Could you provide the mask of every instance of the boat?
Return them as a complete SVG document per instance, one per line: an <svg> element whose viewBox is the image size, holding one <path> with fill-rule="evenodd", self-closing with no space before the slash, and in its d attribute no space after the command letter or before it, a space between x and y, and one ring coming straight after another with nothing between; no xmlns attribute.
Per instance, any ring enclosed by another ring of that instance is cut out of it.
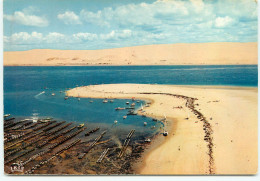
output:
<svg viewBox="0 0 260 181"><path fill-rule="evenodd" d="M163 135L164 136L168 136L168 132L164 130Z"/></svg>
<svg viewBox="0 0 260 181"><path fill-rule="evenodd" d="M82 128L84 125L84 123L83 123L79 125L78 128Z"/></svg>
<svg viewBox="0 0 260 181"><path fill-rule="evenodd" d="M44 119L39 121L42 123L46 123L51 121L48 119Z"/></svg>
<svg viewBox="0 0 260 181"><path fill-rule="evenodd" d="M143 110L143 106L141 102L141 110L140 108L141 112Z"/></svg>
<svg viewBox="0 0 260 181"><path fill-rule="evenodd" d="M38 118L34 118L36 117L32 118L32 122L35 123L39 122L38 121Z"/></svg>
<svg viewBox="0 0 260 181"><path fill-rule="evenodd" d="M114 124L117 124L119 122L116 120L115 119Z"/></svg>
<svg viewBox="0 0 260 181"><path fill-rule="evenodd" d="M156 121L157 123L158 119L154 118L153 118L152 121Z"/></svg>
<svg viewBox="0 0 260 181"><path fill-rule="evenodd" d="M133 103L132 102L131 107L134 107L135 105L135 103Z"/></svg>
<svg viewBox="0 0 260 181"><path fill-rule="evenodd" d="M123 116L123 119L126 119L127 117L128 116Z"/></svg>
<svg viewBox="0 0 260 181"><path fill-rule="evenodd" d="M93 101L91 100L88 102L93 103Z"/></svg>
<svg viewBox="0 0 260 181"><path fill-rule="evenodd" d="M151 139L150 138L146 138L145 141L146 143L150 143L151 141Z"/></svg>
<svg viewBox="0 0 260 181"><path fill-rule="evenodd" d="M64 100L67 100L68 98L68 96L66 96L65 95Z"/></svg>
<svg viewBox="0 0 260 181"><path fill-rule="evenodd" d="M103 103L107 103L109 101L105 99L104 101L103 99Z"/></svg>
<svg viewBox="0 0 260 181"><path fill-rule="evenodd" d="M140 100L136 101L138 103L141 101L138 101Z"/></svg>
<svg viewBox="0 0 260 181"><path fill-rule="evenodd" d="M190 116L188 112L188 116L184 119L188 120Z"/></svg>
<svg viewBox="0 0 260 181"><path fill-rule="evenodd" d="M151 126L151 129L155 129L155 126Z"/></svg>
<svg viewBox="0 0 260 181"><path fill-rule="evenodd" d="M138 114L133 111L135 110L129 110L127 114L128 115L136 115Z"/></svg>
<svg viewBox="0 0 260 181"><path fill-rule="evenodd" d="M113 100L108 101L111 103L112 103L115 101Z"/></svg>
<svg viewBox="0 0 260 181"><path fill-rule="evenodd" d="M147 122L144 122L144 126L148 125L147 124Z"/></svg>
<svg viewBox="0 0 260 181"><path fill-rule="evenodd" d="M126 104L129 104L129 102L126 102Z"/></svg>
<svg viewBox="0 0 260 181"><path fill-rule="evenodd" d="M78 101L80 101L80 98L78 96Z"/></svg>
<svg viewBox="0 0 260 181"><path fill-rule="evenodd" d="M4 116L5 118L10 116L10 114L5 114Z"/></svg>
<svg viewBox="0 0 260 181"><path fill-rule="evenodd" d="M114 109L116 110L125 110L125 108L118 107L116 108Z"/></svg>
<svg viewBox="0 0 260 181"><path fill-rule="evenodd" d="M162 121L166 121L167 118L166 117L164 113L164 118L160 120Z"/></svg>
<svg viewBox="0 0 260 181"><path fill-rule="evenodd" d="M55 93L50 94L53 96L55 96Z"/></svg>

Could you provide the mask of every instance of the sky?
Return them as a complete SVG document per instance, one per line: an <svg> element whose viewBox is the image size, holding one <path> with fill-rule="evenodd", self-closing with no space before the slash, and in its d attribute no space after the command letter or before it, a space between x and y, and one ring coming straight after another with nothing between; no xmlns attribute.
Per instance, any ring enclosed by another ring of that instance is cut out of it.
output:
<svg viewBox="0 0 260 181"><path fill-rule="evenodd" d="M257 42L257 4L255 0L94 0L4 0L3 16L4 26L4 51L20 51L34 49L73 49L84 50L103 49L143 45L158 44L191 43L218 42Z"/></svg>

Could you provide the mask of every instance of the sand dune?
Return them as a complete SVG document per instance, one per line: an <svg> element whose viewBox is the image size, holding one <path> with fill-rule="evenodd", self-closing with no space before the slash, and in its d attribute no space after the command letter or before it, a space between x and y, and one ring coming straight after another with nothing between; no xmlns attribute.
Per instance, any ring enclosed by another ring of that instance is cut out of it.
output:
<svg viewBox="0 0 260 181"><path fill-rule="evenodd" d="M183 44L185 43L175 44L149 45L144 46L128 47L111 49L97 50L61 50L39 49L24 51L4 52L4 66L42 66L47 65L52 66L75 65L191 65L210 64L208 65L217 64L257 64L257 42L247 43L233 43L225 42L223 43L201 43Z"/></svg>
<svg viewBox="0 0 260 181"><path fill-rule="evenodd" d="M195 86L154 85L144 84L109 84L105 85L100 85L80 87L67 91L69 96L76 96L98 98L129 98L133 97L153 100L152 106L144 108L146 115L158 118L167 115L167 121L171 123L172 129L168 128L169 134L161 145L149 152L144 158L142 167L136 169L136 173L141 174L256 174L258 166L258 146L257 135L258 131L257 112L257 88L225 87ZM210 128L204 128L205 122L198 118L186 104L187 99L170 95L170 94L181 95L199 99L194 101L194 108L202 114L206 121L210 124ZM212 130L210 136L212 139L212 154L209 148L210 142L205 141L206 130ZM182 106L181 110L176 106ZM185 119L189 114L189 120ZM143 94L145 92L154 94Z"/></svg>

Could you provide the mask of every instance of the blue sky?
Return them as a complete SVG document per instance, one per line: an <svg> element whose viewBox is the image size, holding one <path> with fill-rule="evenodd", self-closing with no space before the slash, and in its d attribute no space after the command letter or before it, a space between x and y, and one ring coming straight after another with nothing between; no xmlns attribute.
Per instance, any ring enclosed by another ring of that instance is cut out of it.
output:
<svg viewBox="0 0 260 181"><path fill-rule="evenodd" d="M214 42L257 42L257 3L253 0L149 0L58 0L4 0L4 51L16 51L34 49L102 49L141 45L158 44L187 43Z"/></svg>

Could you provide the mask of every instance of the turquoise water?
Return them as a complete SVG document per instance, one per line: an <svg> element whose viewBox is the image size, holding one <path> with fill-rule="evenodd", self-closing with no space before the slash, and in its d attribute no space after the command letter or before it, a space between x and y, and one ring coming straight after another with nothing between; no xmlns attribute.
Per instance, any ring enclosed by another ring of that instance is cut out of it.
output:
<svg viewBox="0 0 260 181"><path fill-rule="evenodd" d="M94 123L102 123L112 125L114 120L118 120L118 125L129 125L139 127L143 129L143 121L148 122L149 127L160 123L154 122L149 118L138 116L128 116L126 120L122 118L126 114L126 110L117 111L113 110L117 107L125 107L125 102L130 100L125 100L115 99L113 103L102 103L102 99L94 99L93 103L88 102L91 100L81 98L79 102L76 98L70 98L64 101L64 92L60 93L60 91L64 91L68 88L72 88L83 85L118 83L168 84L189 85L217 85L240 86L249 86L258 87L258 76L257 65L250 65L244 66L240 65L234 66L227 66L104 66L100 67L96 66L90 67L4 67L4 114L9 113L15 116L22 117L32 116L35 112L40 117L52 117L63 120L70 121ZM142 101L135 107L141 106ZM43 90L46 93L40 94ZM55 92L55 96L50 95Z"/></svg>

